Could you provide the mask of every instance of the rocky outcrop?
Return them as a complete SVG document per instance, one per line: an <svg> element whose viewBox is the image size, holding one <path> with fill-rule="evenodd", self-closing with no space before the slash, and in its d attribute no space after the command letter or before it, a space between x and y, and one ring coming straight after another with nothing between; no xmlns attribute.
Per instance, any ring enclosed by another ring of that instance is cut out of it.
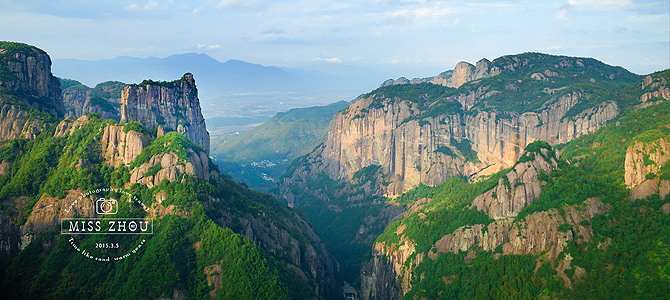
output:
<svg viewBox="0 0 670 300"><path fill-rule="evenodd" d="M394 101L390 99L380 99L375 95L361 99L333 117L324 145L313 152L314 163L309 169L311 173L321 170L334 180L342 179L349 180L356 171L371 165L378 165L391 179L389 185L382 187L384 196L393 197L411 189L421 183L434 186L453 176L461 174L474 178L494 173L514 165L528 144L537 140L544 140L553 145L569 141L578 136L596 131L619 114L616 102L603 103L599 106L585 110L572 118L562 118L569 110L584 98L581 93L573 93L556 98L539 112L512 113L501 119L501 113L483 111L472 114L460 113L426 118L422 121L411 119L421 114L419 106L411 101ZM479 161L467 161L463 153L459 154L453 143L468 140ZM466 97L455 96L447 101L466 101L462 104L468 105ZM373 102L383 102L383 106L379 109ZM483 95L475 95L476 100Z"/></svg>
<svg viewBox="0 0 670 300"><path fill-rule="evenodd" d="M409 81L406 77L401 77L396 80L391 79L387 80L380 85L380 87L403 84L415 84L428 82L434 84L455 88L457 88L467 82L483 78L488 78L497 75L501 73L501 69L497 66L493 66L491 62L484 58L477 62L475 66L466 62L458 62L454 70L450 70L433 77L423 78L415 78Z"/></svg>
<svg viewBox="0 0 670 300"><path fill-rule="evenodd" d="M507 255L534 254L544 254L548 260L554 260L562 251L568 241L573 241L577 243L590 242L593 235L593 230L589 224L594 216L609 211L609 207L596 198L586 199L581 205L564 206L565 215L560 214L558 209L552 209L527 215L523 220L500 219L485 226L481 224L461 227L457 229L452 233L444 236L435 243L435 248L438 253L466 251L476 245L487 251L493 251L502 244L502 254ZM564 224L569 224L572 229L560 231L559 227Z"/></svg>
<svg viewBox="0 0 670 300"><path fill-rule="evenodd" d="M206 180L212 176L209 166L209 158L205 152L198 152L188 147L188 159L180 159L173 151L154 155L146 162L130 170L130 183L141 183L146 185L150 188L158 184L165 179L172 182L182 179L183 175L189 175ZM98 142L105 165L116 167L123 166L130 167L132 163L150 143L148 137L141 133L131 130L125 131L123 126L106 124L101 130ZM89 121L89 117L85 115L75 120L68 118L64 120L56 127L54 136L61 137L71 134Z"/></svg>
<svg viewBox="0 0 670 300"><path fill-rule="evenodd" d="M20 43L0 42L0 89L4 90L0 92L0 141L15 138L21 138L32 139L48 125L41 117L35 114L29 114L30 110L34 110L46 113L53 116L62 116L64 111L59 82L51 73L51 60L45 52L37 48Z"/></svg>
<svg viewBox="0 0 670 300"><path fill-rule="evenodd" d="M664 164L670 160L670 144L666 138L662 137L650 142L644 141L638 141L627 149L625 160L625 170L624 177L626 186L632 190L630 200L643 199L658 192L661 199L663 200L668 193L670 188L670 181L656 178Z"/></svg>
<svg viewBox="0 0 670 300"><path fill-rule="evenodd" d="M117 166L122 165L129 166L132 161L149 145L148 138L141 133L131 130L127 132L123 131L123 126L110 125L105 127L100 140L100 144L106 165L111 166Z"/></svg>
<svg viewBox="0 0 670 300"><path fill-rule="evenodd" d="M80 190L70 190L65 198L60 199L43 194L35 205L34 205L26 223L20 226L21 237L20 248L22 250L40 234L40 233L58 228L59 220L65 218L72 218L76 216L85 217L95 217L96 215L93 201L77 201L80 196L85 193Z"/></svg>
<svg viewBox="0 0 670 300"><path fill-rule="evenodd" d="M670 87L668 87L668 83L665 77L660 76L656 77L649 75L643 79L641 86L642 90L649 89L653 90L648 92L643 93L640 97L640 101L643 103L655 98L661 98L666 100L670 99Z"/></svg>
<svg viewBox="0 0 670 300"><path fill-rule="evenodd" d="M403 295L403 290L398 284L397 274L394 268L395 264L389 264L387 259L382 252L381 252L373 248L373 258L362 266L360 275L361 279L359 296L362 300L385 299L400 299Z"/></svg>
<svg viewBox="0 0 670 300"><path fill-rule="evenodd" d="M26 96L34 98L45 98L43 103L36 104L29 106L43 110L55 115L64 113L59 81L51 73L51 61L47 53L37 48L31 46L15 43L3 42L0 45L0 56L3 58L1 67L3 70L3 75L0 81L0 88L4 88L25 93Z"/></svg>
<svg viewBox="0 0 670 300"><path fill-rule="evenodd" d="M28 112L19 106L13 105L4 105L0 104L0 141L16 138L34 139L44 128L44 124L37 118L33 118L29 117Z"/></svg>
<svg viewBox="0 0 670 300"><path fill-rule="evenodd" d="M383 82L380 86L380 87L396 85L403 84L409 84L410 82L411 81L404 77L401 77L396 80L390 79L389 79Z"/></svg>
<svg viewBox="0 0 670 300"><path fill-rule="evenodd" d="M476 63L476 66L466 62L459 62L451 73L443 73L429 80L428 82L449 87L457 88L469 81L477 80L478 79L491 77L500 74L502 70L496 66L492 66L492 63L486 59L482 59Z"/></svg>
<svg viewBox="0 0 670 300"><path fill-rule="evenodd" d="M179 80L168 82L160 82L146 81L138 85L129 85L124 88L121 94L121 122L137 121L147 127L154 129L162 126L167 129L180 132L193 142L201 146L208 155L210 139L201 110L194 78L192 74L187 73Z"/></svg>
<svg viewBox="0 0 670 300"><path fill-rule="evenodd" d="M62 93L66 117L80 117L92 113L98 113L102 119L111 119L119 122L121 117L120 109L121 103L120 92L126 84L119 82L105 82L98 85L92 89L82 85L73 86L63 90Z"/></svg>
<svg viewBox="0 0 670 300"><path fill-rule="evenodd" d="M147 162L131 170L130 183L141 183L150 188L161 183L165 179L171 182L177 181L181 179L182 174L191 175L208 181L210 176L209 163L209 157L203 152L197 153L191 149L188 149L189 157L188 161L180 160L178 156L172 152L155 155ZM156 168L157 165L160 165L158 171L149 172L151 168Z"/></svg>
<svg viewBox="0 0 670 300"><path fill-rule="evenodd" d="M524 162L520 162L509 172L504 177L500 178L498 184L492 189L476 197L470 207L475 207L479 210L484 212L490 217L494 219L504 219L516 217L521 210L530 205L541 194L541 188L544 183L538 178L541 173L549 174L553 170L558 168L558 158L546 148L541 148L541 152L537 153L527 152L525 157L535 156L534 160Z"/></svg>
<svg viewBox="0 0 670 300"><path fill-rule="evenodd" d="M460 227L436 241L433 248L428 253L427 257L420 253L407 262L414 252L413 243L402 235L402 226L398 228L400 243L387 246L377 242L373 251L373 259L363 266L361 274L361 299L399 299L412 288L410 278L422 275L413 273L415 266L426 259L436 259L440 253L468 251L476 246L486 251L499 250L501 255L540 254L539 260L555 260L569 242L580 243L592 241L593 230L590 224L594 216L608 212L610 208L598 199L592 198L581 204L563 207L564 214L559 213L558 208L529 215L522 220L515 221L511 218L499 219L487 225L479 224ZM566 269L571 268L563 261L558 267L560 275ZM572 281L566 276L561 276L569 287ZM567 223L571 229L558 228Z"/></svg>

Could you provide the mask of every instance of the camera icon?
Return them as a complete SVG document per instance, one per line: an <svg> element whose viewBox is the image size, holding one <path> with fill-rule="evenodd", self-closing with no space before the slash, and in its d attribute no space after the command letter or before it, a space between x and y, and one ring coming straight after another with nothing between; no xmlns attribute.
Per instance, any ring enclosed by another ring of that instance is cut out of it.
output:
<svg viewBox="0 0 670 300"><path fill-rule="evenodd" d="M96 213L99 214L116 214L118 211L118 203L116 200L112 199L99 198L96 202Z"/></svg>

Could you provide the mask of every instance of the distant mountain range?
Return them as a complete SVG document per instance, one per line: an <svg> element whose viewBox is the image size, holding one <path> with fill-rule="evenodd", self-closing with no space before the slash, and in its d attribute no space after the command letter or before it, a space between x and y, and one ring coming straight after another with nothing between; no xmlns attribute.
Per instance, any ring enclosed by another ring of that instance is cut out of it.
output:
<svg viewBox="0 0 670 300"><path fill-rule="evenodd" d="M110 59L98 60L54 59L52 68L55 76L77 80L88 86L93 87L98 83L112 80L130 83L138 83L145 79L168 81L180 78L185 72L193 73L198 85L200 96L206 99L223 96L253 93L300 94L316 94L324 96L332 94L345 95L347 100L373 88L382 80L387 79L381 70L343 65L323 67L315 65L312 70L304 70L261 65L232 59L222 63L206 54L186 53L162 58L151 57L142 58L123 56Z"/></svg>
<svg viewBox="0 0 670 300"><path fill-rule="evenodd" d="M304 80L288 72L277 67L268 67L236 60L230 60L222 63L205 54L188 53L174 55L164 58L154 58L119 57L111 59L93 61L72 59L55 59L53 65L54 73L60 77L75 79L91 87L100 82L111 80L116 80L124 82L139 82L148 78L155 80L171 80L178 78L186 72L190 72L194 74L202 93L237 93L253 91L260 92L285 92L308 89L310 88Z"/></svg>
<svg viewBox="0 0 670 300"><path fill-rule="evenodd" d="M354 66L314 63L310 70L294 69L260 65L237 60L219 61L205 54L187 53L161 58L116 57L112 59L98 60L54 59L52 67L54 75L61 78L76 80L92 88L101 82L116 81L127 83L138 83L146 79L158 81L171 81L188 72L193 74L198 87L198 93L203 105L203 113L208 120L209 129L213 129L217 132L231 132L247 130L248 124L258 124L281 112L296 108L326 105L342 100L349 101L359 95L377 86L379 82L385 80L388 73L378 68L358 67Z"/></svg>

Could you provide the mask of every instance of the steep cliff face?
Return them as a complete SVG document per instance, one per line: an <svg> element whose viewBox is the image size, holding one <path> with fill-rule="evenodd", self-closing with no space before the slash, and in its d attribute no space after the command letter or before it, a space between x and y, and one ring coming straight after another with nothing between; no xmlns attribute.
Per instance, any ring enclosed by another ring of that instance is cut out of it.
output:
<svg viewBox="0 0 670 300"><path fill-rule="evenodd" d="M2 57L2 82L0 82L0 87L25 93L25 95L38 98L43 97L49 98L50 102L44 104L50 104L53 114L64 112L60 93L60 84L56 78L51 74L51 61L48 55L43 51L37 48L23 44L7 42L0 43L0 54Z"/></svg>
<svg viewBox="0 0 670 300"><path fill-rule="evenodd" d="M121 91L126 84L119 82L109 81L97 85L93 88L89 88L83 85L76 85L63 89L62 93L66 117L79 117L91 113L99 113L101 118L120 121L121 115L120 109L121 105Z"/></svg>
<svg viewBox="0 0 670 300"><path fill-rule="evenodd" d="M643 199L651 195L658 193L660 198L664 199L670 191L670 181L664 176L660 176L665 170L660 170L663 168L667 169L667 162L670 161L670 143L666 140L669 138L662 133L657 131L644 133L643 137L650 137L651 139L645 138L638 139L636 143L628 148L626 152L625 163L625 183L632 191L630 200ZM658 137L658 139L653 139L654 137Z"/></svg>
<svg viewBox="0 0 670 300"><path fill-rule="evenodd" d="M504 176L500 178L498 183L494 188L487 192L476 197L470 206L484 212L490 217L494 219L507 219L516 217L524 208L532 204L533 200L539 197L543 183L539 178L540 174L548 174L553 170L558 168L558 162L559 158L551 148L539 148L537 152L527 152L522 160Z"/></svg>
<svg viewBox="0 0 670 300"><path fill-rule="evenodd" d="M148 128L156 128L160 126L181 133L193 142L201 146L208 155L210 141L209 134L206 129L205 121L202 115L193 74L187 73L179 80L168 82L160 82L146 81L138 85L129 85L124 88L121 94L121 122L138 121Z"/></svg>
<svg viewBox="0 0 670 300"><path fill-rule="evenodd" d="M544 140L553 145L567 142L578 136L596 131L619 113L617 102L604 102L598 106L586 109L571 117L565 118L568 111L587 97L577 92L553 98L537 112L511 113L504 112L471 110L465 113L447 114L419 119L425 109L418 104L407 100L397 101L377 95L372 95L349 106L348 110L337 114L330 123L329 132L322 148L317 149L317 165L309 170L322 169L332 179L350 179L358 170L371 165L380 165L389 178L390 183L382 189L385 196L394 197L415 187L420 183L434 186L455 175L463 175L474 178L494 173L514 165L527 145L536 140ZM488 94L478 89L473 98L463 94L449 97L444 100L453 103L460 102L462 107L472 106L470 98L480 101ZM456 147L465 141L477 155L470 160Z"/></svg>
<svg viewBox="0 0 670 300"><path fill-rule="evenodd" d="M60 142L59 154L49 159L62 162L55 167L54 174L69 174L63 178L48 178L49 185L78 178L80 172L86 172L98 178L117 178L116 184L130 192L138 193L137 186L148 193L142 199L147 205L147 216L158 219L173 215L189 220L194 217L195 203L184 203L186 198L193 200L197 198L219 228L233 228L237 234L246 236L255 248L267 250L268 256L262 259L272 259L275 267L290 273L292 279L282 278L283 284L298 284L305 287L306 294L324 297L335 295L335 270L329 253L310 225L299 216L269 196L253 192L220 175L201 148L176 131L154 135L144 128L132 124L118 125L112 121L86 115L77 119L68 118L60 122L56 128L53 137L44 137L40 140L46 144ZM81 189L67 189L63 195L55 196L43 192L33 205L28 197L5 198L6 209L0 210L0 222L3 226L0 235L1 256L6 257L30 247L44 233L56 229L60 219L74 217L99 217L91 201L76 200L86 192ZM32 208L23 223L18 219L28 206ZM228 279L218 277L216 284L209 275L210 284L218 285ZM178 251L199 251L199 241L194 248L182 249ZM277 272L270 270L255 270L264 276L263 272ZM108 172L106 176L99 176L100 169ZM193 187L207 187L207 193ZM180 292L184 293L184 287L173 287ZM51 188L44 188L52 192L60 190ZM54 248L53 240L48 248ZM279 261L286 262L280 268ZM186 184L193 190L185 189Z"/></svg>
<svg viewBox="0 0 670 300"><path fill-rule="evenodd" d="M550 258L554 259L565 245L564 239L572 240L571 233L558 232L557 227L569 220L574 226L583 220L592 218L594 214L602 213L603 204L597 199L588 200L585 205L586 215L583 208L568 208L570 214L562 217L554 216L555 211L544 212L531 215L515 226L514 220L521 211L532 203L541 193L544 182L539 179L539 174L547 174L558 168L560 159L550 145L539 141L532 144L517 164L498 180L498 184L486 192L476 197L465 209L478 209L496 221L489 224L476 224L457 228L453 232L438 239L429 253L429 259L435 260L438 253L468 251L472 246L477 246L486 251L492 251L502 244L504 254L535 254L550 251ZM412 288L412 278L416 278L415 268L426 259L425 253L417 253L416 243L405 235L406 225L399 226L395 232L399 241L391 244L376 242L372 251L374 258L362 267L361 280L361 291L362 299L399 299ZM384 285L389 282L370 284L377 277L390 278L396 283L399 293L391 295L383 293ZM423 205L433 199L425 199L414 204L412 208L403 214L405 218L418 211L422 211ZM380 293L384 294L383 298L373 297ZM587 237L589 229L584 228Z"/></svg>
<svg viewBox="0 0 670 300"><path fill-rule="evenodd" d="M50 121L49 116L62 116L64 111L59 82L51 73L51 60L45 52L37 48L23 44L8 42L0 42L0 141L19 137L33 139Z"/></svg>
<svg viewBox="0 0 670 300"><path fill-rule="evenodd" d="M394 207L395 216L384 219L387 225L408 207L394 202L385 202L384 197L395 198L421 185L436 186L455 176L462 176L474 182L503 170L514 167L494 188L478 198L470 207L499 220L513 218L539 196L543 182L537 178L557 168L559 157L539 151L536 157L546 156L547 160L524 160L523 153L528 145L539 140L546 141L547 146L561 144L597 131L619 115L622 103L615 93L638 82L641 78L621 68L609 66L592 59L526 53L502 57L493 61L481 60L476 66L460 62L455 69L432 78L408 80L404 78L386 81L380 88L365 95L334 116L323 144L308 155L294 162L281 179L279 194L292 206L305 209L312 223L327 222L338 217L323 217L348 209L352 214L363 215L355 227L363 230L373 227L365 224L363 219L376 217L375 205L386 203L383 207ZM395 275L380 273L373 275L382 278L399 276L398 287L405 292L410 288L412 269L405 269L406 260L398 257L396 267L388 268L378 264L385 259L373 260L364 266L365 270L394 271ZM360 290L364 298L386 293L379 290L390 283L376 284L370 276L359 275L361 285L374 290ZM373 245L376 251L390 260L400 252ZM402 257L413 257L410 266L421 263L419 255L408 250ZM332 228L326 224L317 228ZM351 242L358 241L351 235Z"/></svg>

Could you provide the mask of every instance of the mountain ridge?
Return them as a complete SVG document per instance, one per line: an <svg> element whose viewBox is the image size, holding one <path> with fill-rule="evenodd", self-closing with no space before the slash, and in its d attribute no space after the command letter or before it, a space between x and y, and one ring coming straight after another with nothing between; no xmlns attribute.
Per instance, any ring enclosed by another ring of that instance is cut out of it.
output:
<svg viewBox="0 0 670 300"><path fill-rule="evenodd" d="M313 152L293 162L281 179L277 193L291 205L303 210L326 242L338 261L351 265L358 262L347 248L373 246L373 242L400 213L410 208L409 203L401 204L388 200L421 186L437 186L454 178L464 178L465 182L483 180L511 167L524 158L524 148L538 140L544 140L553 146L566 143L580 136L593 134L639 103L640 99L631 96L644 78L619 67L609 66L594 59L531 53L502 56L490 62L480 60L481 76L475 79L477 66L461 64L463 78L473 79L461 83L458 88L424 82L384 86L366 94L336 115L331 122L326 142ZM356 282L360 275L347 273L351 281ZM513 193L503 199L516 199ZM345 223L343 214L351 216ZM394 278L385 275L379 278Z"/></svg>

